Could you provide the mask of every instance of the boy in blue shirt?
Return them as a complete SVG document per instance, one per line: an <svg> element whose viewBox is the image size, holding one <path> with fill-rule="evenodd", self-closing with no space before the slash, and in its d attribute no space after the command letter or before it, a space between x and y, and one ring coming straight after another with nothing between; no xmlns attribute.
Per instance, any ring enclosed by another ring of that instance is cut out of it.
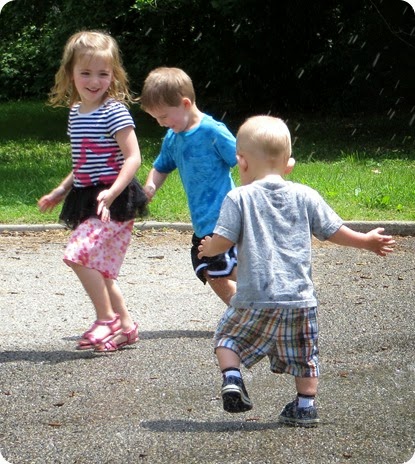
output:
<svg viewBox="0 0 415 464"><path fill-rule="evenodd" d="M198 258L198 247L202 238L213 233L223 199L229 191L235 187L231 174L231 168L237 164L235 137L223 123L200 111L196 104L194 87L191 79L181 68L161 67L151 71L145 80L140 99L142 109L155 118L160 125L168 128L160 151L147 178L144 189L150 202L171 171L178 169L187 198L194 233L192 238L191 259L197 277L204 283L208 282L212 289L227 305L235 292L237 256L234 245L217 256Z"/></svg>

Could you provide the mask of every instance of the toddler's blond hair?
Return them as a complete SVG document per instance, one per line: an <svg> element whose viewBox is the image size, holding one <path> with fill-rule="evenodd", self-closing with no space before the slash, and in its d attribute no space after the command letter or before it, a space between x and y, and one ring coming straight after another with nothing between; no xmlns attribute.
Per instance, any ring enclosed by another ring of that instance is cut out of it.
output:
<svg viewBox="0 0 415 464"><path fill-rule="evenodd" d="M261 115L248 118L240 127L237 134L237 151L259 155L265 155L272 158L283 156L288 160L291 155L291 138L289 130L286 124L281 119L271 116Z"/></svg>

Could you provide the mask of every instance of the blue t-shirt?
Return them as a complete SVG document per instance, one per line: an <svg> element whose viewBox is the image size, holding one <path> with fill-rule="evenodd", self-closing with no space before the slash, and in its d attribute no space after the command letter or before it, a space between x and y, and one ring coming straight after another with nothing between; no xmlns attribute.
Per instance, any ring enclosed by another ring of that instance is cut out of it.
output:
<svg viewBox="0 0 415 464"><path fill-rule="evenodd" d="M162 173L169 173L177 168L187 197L192 223L196 236L202 237L213 232L218 218L222 202L227 193L235 187L229 168L236 166L236 142L235 138L226 126L221 122L214 120L211 116L204 114L199 126L185 132L176 133L169 128L163 141L160 153L153 164L154 169Z"/></svg>

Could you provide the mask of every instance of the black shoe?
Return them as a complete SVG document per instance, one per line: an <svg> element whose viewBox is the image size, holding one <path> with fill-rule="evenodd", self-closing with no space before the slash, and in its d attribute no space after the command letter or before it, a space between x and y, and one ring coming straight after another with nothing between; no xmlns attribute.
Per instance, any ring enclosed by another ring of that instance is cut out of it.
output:
<svg viewBox="0 0 415 464"><path fill-rule="evenodd" d="M281 413L279 417L279 422L282 423L293 426L306 427L316 427L319 421L317 410L315 406L304 408L298 408L297 400L294 401L286 405Z"/></svg>
<svg viewBox="0 0 415 464"><path fill-rule="evenodd" d="M225 411L232 413L239 413L251 410L253 406L251 401L245 388L242 378L237 377L233 376L229 376L223 381L222 388L221 392L223 401L223 407Z"/></svg>

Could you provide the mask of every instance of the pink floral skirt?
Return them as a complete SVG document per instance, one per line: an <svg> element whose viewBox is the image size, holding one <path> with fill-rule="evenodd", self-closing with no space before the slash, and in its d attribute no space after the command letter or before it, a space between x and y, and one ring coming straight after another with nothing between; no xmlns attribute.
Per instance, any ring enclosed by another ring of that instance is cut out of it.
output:
<svg viewBox="0 0 415 464"><path fill-rule="evenodd" d="M111 221L107 223L102 222L99 218L89 218L81 223L73 232L66 247L63 260L67 265L71 262L93 269L98 270L106 279L117 279L124 258L131 239L134 220L123 222Z"/></svg>

